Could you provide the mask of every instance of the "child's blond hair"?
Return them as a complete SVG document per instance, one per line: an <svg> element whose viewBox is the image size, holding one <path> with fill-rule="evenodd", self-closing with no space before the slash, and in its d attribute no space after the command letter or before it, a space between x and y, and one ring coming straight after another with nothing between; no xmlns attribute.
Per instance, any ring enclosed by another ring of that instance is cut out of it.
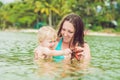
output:
<svg viewBox="0 0 120 80"><path fill-rule="evenodd" d="M46 39L47 38L54 40L56 40L57 36L57 33L55 29L54 29L50 26L45 26L41 27L38 31L38 36L37 34L38 38L38 42L40 43Z"/></svg>

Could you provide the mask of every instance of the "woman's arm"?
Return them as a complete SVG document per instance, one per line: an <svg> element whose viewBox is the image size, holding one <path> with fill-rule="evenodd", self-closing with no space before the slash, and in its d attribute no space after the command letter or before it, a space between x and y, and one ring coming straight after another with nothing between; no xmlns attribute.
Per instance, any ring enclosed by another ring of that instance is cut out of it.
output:
<svg viewBox="0 0 120 80"><path fill-rule="evenodd" d="M83 60L84 62L82 63L86 64L89 64L91 59L90 49L88 44L86 42L84 45L84 56Z"/></svg>
<svg viewBox="0 0 120 80"><path fill-rule="evenodd" d="M88 44L86 42L84 45L83 58L83 64L82 62L81 67L85 69L86 68L89 66L91 58L90 49Z"/></svg>
<svg viewBox="0 0 120 80"><path fill-rule="evenodd" d="M86 43L84 43L84 47L83 48L81 47L76 47L76 51L78 51L77 55L76 53L77 56L81 55L80 59L81 63L80 62L81 68L85 68L84 69L89 66L89 65L91 58L89 45Z"/></svg>

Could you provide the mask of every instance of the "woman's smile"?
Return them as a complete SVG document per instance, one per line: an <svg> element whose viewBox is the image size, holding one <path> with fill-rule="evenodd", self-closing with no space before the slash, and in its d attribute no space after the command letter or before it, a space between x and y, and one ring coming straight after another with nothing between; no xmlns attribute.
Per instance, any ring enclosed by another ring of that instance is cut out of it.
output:
<svg viewBox="0 0 120 80"><path fill-rule="evenodd" d="M61 33L63 38L63 42L70 42L74 34L74 28L72 24L68 21L65 21L63 25Z"/></svg>

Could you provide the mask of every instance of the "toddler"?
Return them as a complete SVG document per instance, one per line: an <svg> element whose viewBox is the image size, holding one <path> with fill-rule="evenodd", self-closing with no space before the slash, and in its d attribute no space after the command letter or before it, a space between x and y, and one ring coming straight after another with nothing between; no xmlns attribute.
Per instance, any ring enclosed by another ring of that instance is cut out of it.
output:
<svg viewBox="0 0 120 80"><path fill-rule="evenodd" d="M56 32L52 27L48 26L45 26L41 27L38 31L38 39L39 45L36 49L35 47L34 54L34 58L35 60L49 58L52 56L67 55L72 53L73 52L69 49L61 50L58 51L53 49L54 48L57 37L57 33Z"/></svg>

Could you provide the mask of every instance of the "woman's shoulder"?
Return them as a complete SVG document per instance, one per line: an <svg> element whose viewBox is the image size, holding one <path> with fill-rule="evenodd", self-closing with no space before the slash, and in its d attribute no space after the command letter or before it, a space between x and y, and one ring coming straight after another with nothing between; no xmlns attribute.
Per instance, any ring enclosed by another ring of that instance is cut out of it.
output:
<svg viewBox="0 0 120 80"><path fill-rule="evenodd" d="M88 50L89 51L90 50L89 45L89 44L85 42L84 45L84 49Z"/></svg>
<svg viewBox="0 0 120 80"><path fill-rule="evenodd" d="M86 41L84 44L84 47L89 47L89 45Z"/></svg>
<svg viewBox="0 0 120 80"><path fill-rule="evenodd" d="M86 54L86 55L90 57L90 48L88 43L84 43L84 51Z"/></svg>

